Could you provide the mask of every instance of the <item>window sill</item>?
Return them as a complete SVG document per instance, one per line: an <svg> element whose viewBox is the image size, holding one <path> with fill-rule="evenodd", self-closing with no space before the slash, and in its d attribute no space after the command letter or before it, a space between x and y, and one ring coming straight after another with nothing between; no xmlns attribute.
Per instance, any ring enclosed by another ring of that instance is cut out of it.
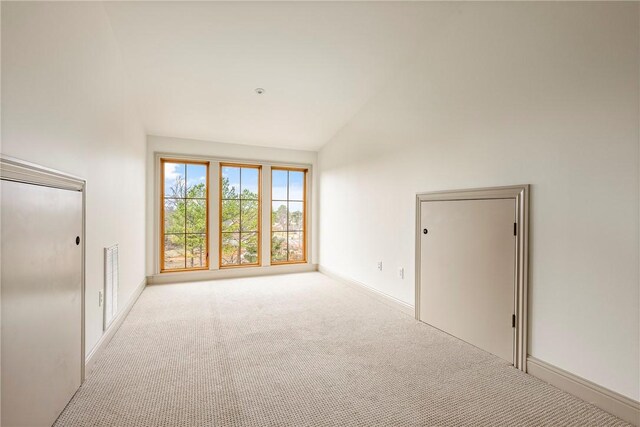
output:
<svg viewBox="0 0 640 427"><path fill-rule="evenodd" d="M211 280L259 276L317 271L317 264L313 264L308 262L297 262L299 263L276 264L269 266L248 266L240 268L231 267L224 267L220 269L185 271L185 270L165 272L152 275L147 278L148 284L166 284L197 281L207 281Z"/></svg>
<svg viewBox="0 0 640 427"><path fill-rule="evenodd" d="M181 273L197 271L208 271L210 267L203 267L201 268L193 268L179 269L175 269L161 270L160 274L175 273Z"/></svg>
<svg viewBox="0 0 640 427"><path fill-rule="evenodd" d="M273 262L272 261L271 266L291 265L304 264L305 264L308 262L305 260L301 261L291 261Z"/></svg>
<svg viewBox="0 0 640 427"><path fill-rule="evenodd" d="M252 268L261 267L261 265L259 264L230 264L232 265L228 265L220 266L219 269L222 270L230 269L243 268Z"/></svg>

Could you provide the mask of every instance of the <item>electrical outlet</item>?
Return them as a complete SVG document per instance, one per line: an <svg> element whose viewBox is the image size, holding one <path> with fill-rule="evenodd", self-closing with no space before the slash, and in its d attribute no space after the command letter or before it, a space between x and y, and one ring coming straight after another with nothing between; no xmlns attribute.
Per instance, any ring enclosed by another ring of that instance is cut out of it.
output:
<svg viewBox="0 0 640 427"><path fill-rule="evenodd" d="M382 261L380 261L377 263L377 267L379 271L382 271L383 267L382 265Z"/></svg>
<svg viewBox="0 0 640 427"><path fill-rule="evenodd" d="M101 289L99 292L99 299L98 304L99 302L99 307L102 307L103 303L103 292Z"/></svg>
<svg viewBox="0 0 640 427"><path fill-rule="evenodd" d="M400 279L404 279L404 268L400 267L398 270L398 276Z"/></svg>

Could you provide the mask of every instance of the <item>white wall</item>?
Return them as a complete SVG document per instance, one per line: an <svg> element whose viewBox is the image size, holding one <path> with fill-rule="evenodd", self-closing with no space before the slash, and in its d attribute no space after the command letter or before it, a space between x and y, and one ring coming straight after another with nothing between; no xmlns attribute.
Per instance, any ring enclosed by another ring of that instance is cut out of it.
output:
<svg viewBox="0 0 640 427"><path fill-rule="evenodd" d="M317 199L318 195L316 173L317 153L313 151L296 150L243 145L149 135L147 139L147 188L151 189L155 188L156 167L155 162L155 153L169 153L178 155L207 156L222 159L245 161L258 161L299 164L308 164L312 166L309 176L311 183L311 197L309 201L310 205L311 223L310 227L311 263L317 263L318 254L317 245L318 240ZM155 191L148 191L146 215L147 225L147 274L152 275L158 273L154 260L158 258L155 241L158 235L154 218L155 212L159 202L158 196ZM211 239L218 239L212 233Z"/></svg>
<svg viewBox="0 0 640 427"><path fill-rule="evenodd" d="M82 177L87 180L86 207L86 347L87 355L102 336L102 309L98 307L98 292L103 286L103 248L118 242L120 250L120 284L119 303L121 308L144 278L145 224L145 133L127 96L126 83L119 50L103 7L100 3L29 2L11 3L2 1L2 153Z"/></svg>
<svg viewBox="0 0 640 427"><path fill-rule="evenodd" d="M533 356L637 400L640 396L639 383L639 36L638 3L469 3L453 5L458 10L437 37L423 40L416 55L363 109L320 151L320 265L408 303L414 303L414 240L415 192L532 183L531 202L530 352ZM408 269L404 281L398 278L397 267ZM376 271L377 260L384 261L384 271Z"/></svg>

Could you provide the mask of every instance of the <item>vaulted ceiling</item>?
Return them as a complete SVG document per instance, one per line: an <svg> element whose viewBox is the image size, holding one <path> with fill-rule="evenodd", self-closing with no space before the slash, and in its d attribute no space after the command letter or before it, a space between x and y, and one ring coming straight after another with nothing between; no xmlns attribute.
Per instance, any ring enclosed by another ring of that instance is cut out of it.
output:
<svg viewBox="0 0 640 427"><path fill-rule="evenodd" d="M143 122L149 134L208 140L222 142L317 150L343 127L377 90L402 66L411 60L412 53L451 10L439 4L412 2L106 2L105 6L121 48L124 63ZM255 88L265 88L265 94L257 95Z"/></svg>

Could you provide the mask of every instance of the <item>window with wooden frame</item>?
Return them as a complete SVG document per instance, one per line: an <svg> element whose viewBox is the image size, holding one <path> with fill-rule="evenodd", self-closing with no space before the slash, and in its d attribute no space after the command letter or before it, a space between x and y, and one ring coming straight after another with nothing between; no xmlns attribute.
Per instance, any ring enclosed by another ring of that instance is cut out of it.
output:
<svg viewBox="0 0 640 427"><path fill-rule="evenodd" d="M271 246L271 264L301 263L306 262L306 189L307 169L272 167Z"/></svg>
<svg viewBox="0 0 640 427"><path fill-rule="evenodd" d="M220 163L220 235L219 244L220 268L233 267L256 266L260 265L260 223L261 199L260 195L261 187L261 166L253 165Z"/></svg>
<svg viewBox="0 0 640 427"><path fill-rule="evenodd" d="M161 159L161 201L160 268L162 272L175 271L186 271L207 269L209 265L208 255L209 239L208 218L209 194L208 190L209 174L209 162L191 161L171 159Z"/></svg>

